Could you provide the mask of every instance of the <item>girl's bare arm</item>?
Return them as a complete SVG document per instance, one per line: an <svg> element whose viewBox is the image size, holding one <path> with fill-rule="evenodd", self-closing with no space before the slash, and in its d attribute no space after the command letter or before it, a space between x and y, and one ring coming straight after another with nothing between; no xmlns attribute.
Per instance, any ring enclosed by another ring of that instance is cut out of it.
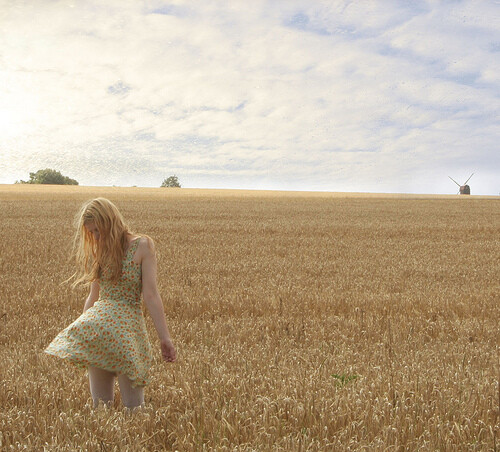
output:
<svg viewBox="0 0 500 452"><path fill-rule="evenodd" d="M93 281L91 284L90 288L90 292L85 302L85 303L83 311L84 312L88 309L94 305L95 301L97 301L99 297L99 281Z"/></svg>
<svg viewBox="0 0 500 452"><path fill-rule="evenodd" d="M157 263L154 245L153 241L147 237L147 243L144 244L141 251L142 259L141 263L142 267L142 283L144 303L152 319L160 341L163 358L167 361L175 361L176 357L176 350L172 343L166 321L163 304L162 300L157 288Z"/></svg>

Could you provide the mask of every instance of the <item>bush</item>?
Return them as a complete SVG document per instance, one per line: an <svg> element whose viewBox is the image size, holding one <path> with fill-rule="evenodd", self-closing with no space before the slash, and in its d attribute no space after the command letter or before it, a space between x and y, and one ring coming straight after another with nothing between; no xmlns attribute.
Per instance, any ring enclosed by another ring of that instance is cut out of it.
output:
<svg viewBox="0 0 500 452"><path fill-rule="evenodd" d="M161 187L168 187L181 188L181 186L178 180L178 177L174 175L169 177L162 182Z"/></svg>
<svg viewBox="0 0 500 452"><path fill-rule="evenodd" d="M29 181L16 181L16 183L29 184L43 184L66 185L79 185L77 181L66 176L64 176L58 171L52 169L48 169L38 170L36 173L30 172L30 177Z"/></svg>

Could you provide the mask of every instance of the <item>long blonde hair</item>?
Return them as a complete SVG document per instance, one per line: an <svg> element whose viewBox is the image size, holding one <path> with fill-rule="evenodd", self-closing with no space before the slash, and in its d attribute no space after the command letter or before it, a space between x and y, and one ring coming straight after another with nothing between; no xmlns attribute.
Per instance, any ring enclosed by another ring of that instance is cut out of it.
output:
<svg viewBox="0 0 500 452"><path fill-rule="evenodd" d="M118 281L122 273L122 262L128 241L128 236L132 234L116 206L106 198L99 197L84 203L80 210L75 218L76 231L73 244L73 256L76 262L77 270L68 281L74 279L72 286L74 287L82 283L87 284L100 279L105 271L108 278L114 282ZM99 232L99 241L94 236L84 225L93 221Z"/></svg>

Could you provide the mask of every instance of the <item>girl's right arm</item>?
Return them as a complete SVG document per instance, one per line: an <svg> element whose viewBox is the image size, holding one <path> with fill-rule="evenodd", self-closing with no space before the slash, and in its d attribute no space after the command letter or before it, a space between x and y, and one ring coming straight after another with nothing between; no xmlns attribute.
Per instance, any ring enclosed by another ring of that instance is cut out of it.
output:
<svg viewBox="0 0 500 452"><path fill-rule="evenodd" d="M95 301L97 301L99 297L99 281L97 280L91 283L89 296L86 299L83 311L84 312L88 309L94 305Z"/></svg>

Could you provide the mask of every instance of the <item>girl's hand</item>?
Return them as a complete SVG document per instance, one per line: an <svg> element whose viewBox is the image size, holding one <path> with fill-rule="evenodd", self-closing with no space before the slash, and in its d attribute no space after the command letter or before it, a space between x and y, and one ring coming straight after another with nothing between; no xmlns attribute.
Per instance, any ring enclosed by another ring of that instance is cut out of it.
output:
<svg viewBox="0 0 500 452"><path fill-rule="evenodd" d="M176 359L176 350L171 340L167 339L168 340L163 340L159 343L161 343L161 350L163 359L167 362L174 362Z"/></svg>

